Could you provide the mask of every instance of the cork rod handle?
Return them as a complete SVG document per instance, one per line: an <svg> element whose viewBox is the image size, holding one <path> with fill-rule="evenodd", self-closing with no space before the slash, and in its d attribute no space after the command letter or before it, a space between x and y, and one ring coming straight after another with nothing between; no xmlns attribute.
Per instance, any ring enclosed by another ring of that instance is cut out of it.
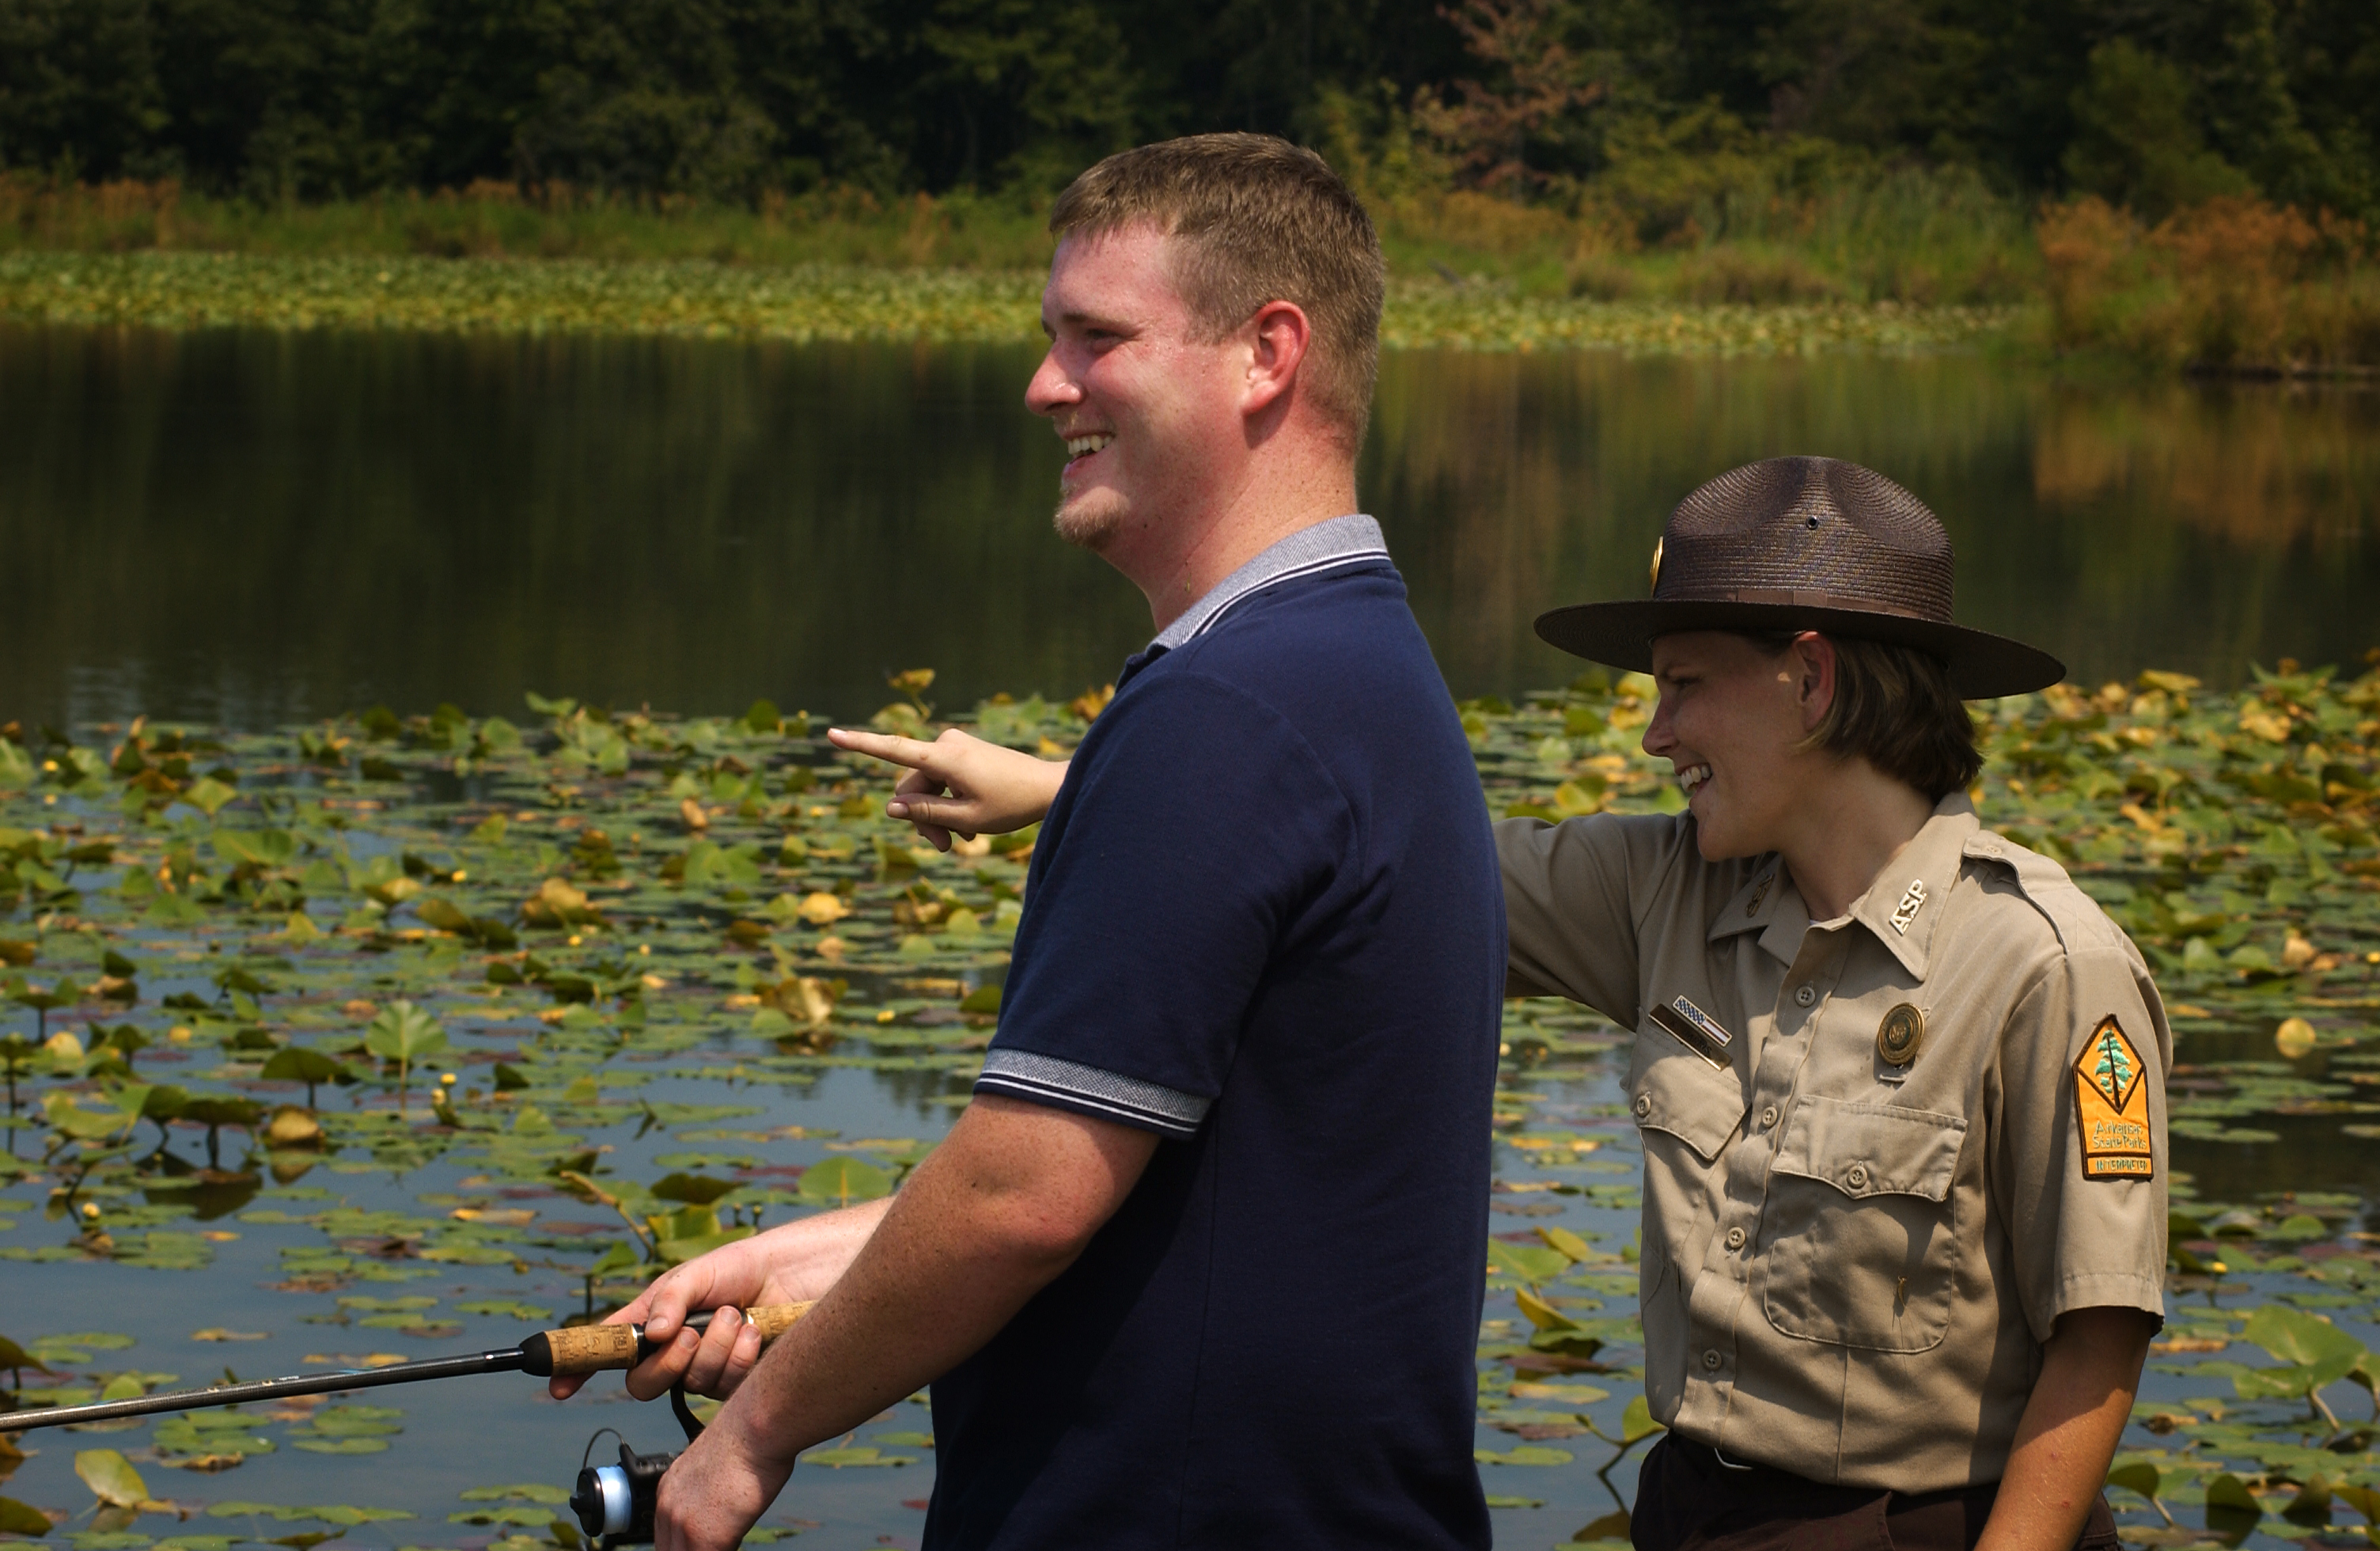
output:
<svg viewBox="0 0 2380 1551"><path fill-rule="evenodd" d="M795 1303L761 1306L746 1312L747 1322L758 1327L764 1344L772 1340L788 1329L808 1313L813 1305L809 1301Z"/></svg>
<svg viewBox="0 0 2380 1551"><path fill-rule="evenodd" d="M577 1375L630 1368L650 1352L638 1325L606 1323L539 1332L521 1343L524 1370L535 1376ZM813 1305L808 1303L760 1306L745 1312L746 1321L759 1328L764 1344L792 1327ZM711 1315L705 1311L689 1316L688 1327L707 1329Z"/></svg>

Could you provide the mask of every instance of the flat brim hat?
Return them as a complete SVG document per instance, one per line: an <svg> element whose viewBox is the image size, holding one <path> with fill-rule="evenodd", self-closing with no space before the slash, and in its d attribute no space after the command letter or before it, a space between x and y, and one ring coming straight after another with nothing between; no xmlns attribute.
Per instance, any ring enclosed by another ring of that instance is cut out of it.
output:
<svg viewBox="0 0 2380 1551"><path fill-rule="evenodd" d="M1865 467L1828 457L1773 458L1738 467L1695 489L1671 513L1654 552L1651 598L1560 607L1535 621L1538 636L1565 652L1627 670L1651 672L1653 640L1661 635L1695 630L1805 630L1914 647L1941 659L1961 698L1987 698L2041 689L2064 678L2065 666L2052 655L2021 642L1953 623L1953 547L1939 518L1906 489Z"/></svg>

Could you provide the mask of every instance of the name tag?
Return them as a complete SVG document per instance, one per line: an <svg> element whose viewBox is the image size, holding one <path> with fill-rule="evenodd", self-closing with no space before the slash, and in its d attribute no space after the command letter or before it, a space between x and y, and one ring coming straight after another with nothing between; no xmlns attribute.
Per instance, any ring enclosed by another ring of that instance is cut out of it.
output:
<svg viewBox="0 0 2380 1551"><path fill-rule="evenodd" d="M1716 1068L1729 1068L1732 1036L1682 995L1669 1005L1656 1005L1649 1011L1652 1021L1695 1055Z"/></svg>

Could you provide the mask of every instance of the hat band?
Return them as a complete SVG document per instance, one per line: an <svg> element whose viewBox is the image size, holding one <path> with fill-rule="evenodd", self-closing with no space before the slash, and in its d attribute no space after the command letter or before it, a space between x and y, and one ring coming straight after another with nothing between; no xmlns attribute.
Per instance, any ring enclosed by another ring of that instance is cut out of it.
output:
<svg viewBox="0 0 2380 1551"><path fill-rule="evenodd" d="M1932 613L1900 606L1873 598L1811 589L1770 588L1742 588L1711 594L1672 594L1656 597L1656 602L1673 603L1703 602L1767 605L1883 614L1938 624L1951 623Z"/></svg>

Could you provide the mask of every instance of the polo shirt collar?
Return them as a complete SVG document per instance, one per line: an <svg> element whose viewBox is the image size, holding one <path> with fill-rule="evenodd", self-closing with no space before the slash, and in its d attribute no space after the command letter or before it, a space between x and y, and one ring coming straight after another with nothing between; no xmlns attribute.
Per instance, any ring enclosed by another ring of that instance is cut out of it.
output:
<svg viewBox="0 0 2380 1551"><path fill-rule="evenodd" d="M1229 610L1254 593L1281 581L1345 566L1385 561L1390 557L1379 525L1367 515L1350 514L1308 526L1275 542L1219 583L1154 638L1151 649L1173 649L1213 628Z"/></svg>
<svg viewBox="0 0 2380 1551"><path fill-rule="evenodd" d="M1852 908L1848 919L1863 924L1913 977L1922 982L1929 972L1931 942L1949 892L1960 872L1967 844L1981 830L1972 804L1963 791L1944 796L1925 824ZM1779 856L1770 855L1721 910L1706 935L1710 942L1749 931L1760 932L1760 947L1783 963L1794 962L1810 922L1806 905Z"/></svg>

